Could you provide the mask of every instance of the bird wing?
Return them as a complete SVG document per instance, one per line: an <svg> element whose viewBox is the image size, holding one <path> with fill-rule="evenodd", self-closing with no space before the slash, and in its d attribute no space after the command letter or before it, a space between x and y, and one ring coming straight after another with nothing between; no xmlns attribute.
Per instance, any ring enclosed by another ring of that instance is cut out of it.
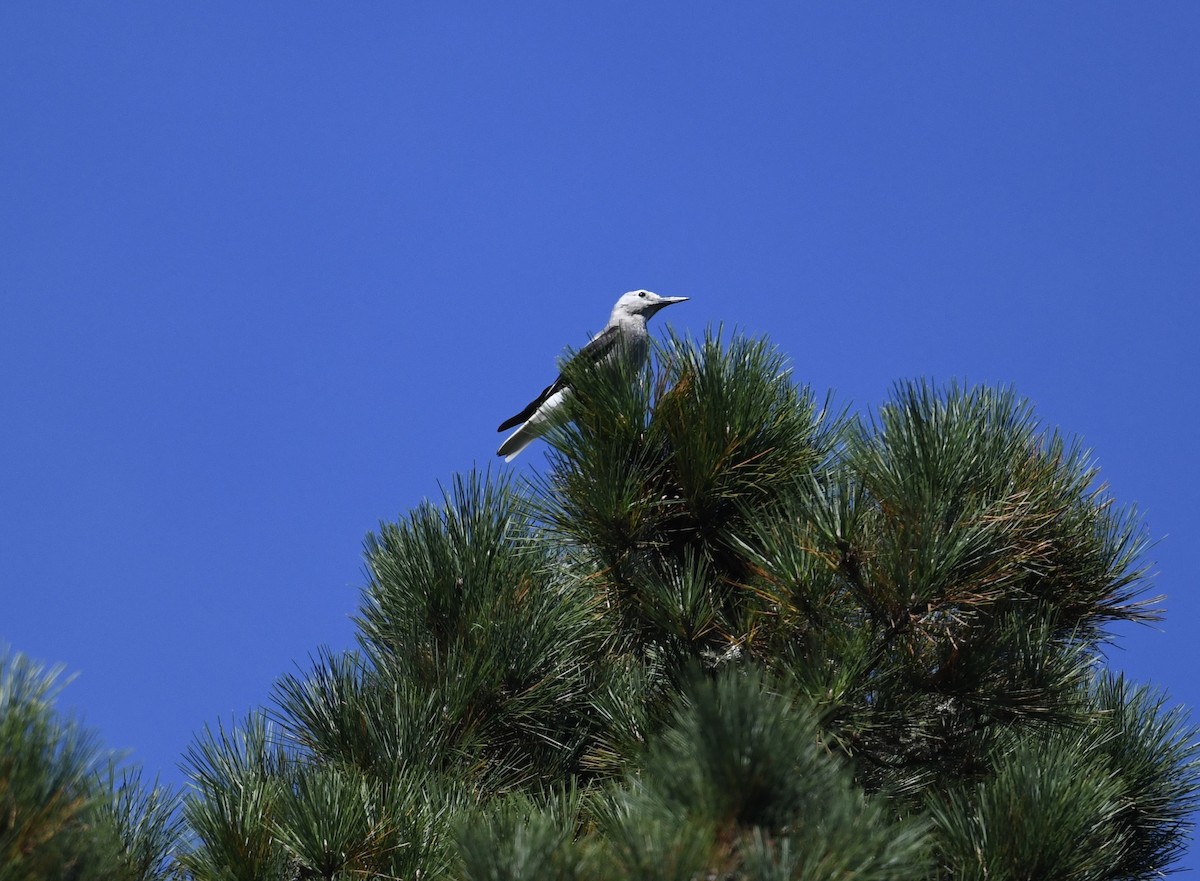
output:
<svg viewBox="0 0 1200 881"><path fill-rule="evenodd" d="M616 345L620 337L620 326L615 324L598 334L573 356L570 363L575 363L581 361L595 363L605 357ZM568 381L561 374L520 412L504 421L497 430L503 431L528 420L552 396L568 387Z"/></svg>

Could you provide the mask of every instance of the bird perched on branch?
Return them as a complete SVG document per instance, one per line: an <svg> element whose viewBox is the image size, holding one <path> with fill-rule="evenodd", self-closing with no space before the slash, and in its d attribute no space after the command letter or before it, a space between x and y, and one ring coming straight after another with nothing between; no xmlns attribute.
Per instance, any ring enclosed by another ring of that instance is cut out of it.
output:
<svg viewBox="0 0 1200 881"><path fill-rule="evenodd" d="M616 303L606 326L572 358L572 362L596 363L607 362L615 357L626 357L639 366L644 362L649 349L648 320L662 308L689 299L685 297L662 297L644 289L624 293ZM520 412L502 423L497 430L502 431L520 425L499 447L497 454L510 461L547 429L551 414L561 406L570 390L568 382L562 374Z"/></svg>

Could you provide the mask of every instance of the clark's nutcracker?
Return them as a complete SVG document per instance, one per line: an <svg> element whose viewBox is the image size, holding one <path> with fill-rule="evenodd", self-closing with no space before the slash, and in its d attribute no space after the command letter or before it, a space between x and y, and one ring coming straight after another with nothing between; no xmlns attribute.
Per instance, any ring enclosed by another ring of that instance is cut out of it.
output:
<svg viewBox="0 0 1200 881"><path fill-rule="evenodd" d="M620 355L628 358L639 367L647 356L649 345L647 322L653 315L666 306L685 301L687 297L662 297L644 289L624 293L615 304L606 327L574 356L572 363L581 359L586 362L606 362ZM520 425L499 447L497 454L510 461L546 429L551 413L561 405L570 389L566 379L561 375L519 413L503 422L497 430L502 431Z"/></svg>

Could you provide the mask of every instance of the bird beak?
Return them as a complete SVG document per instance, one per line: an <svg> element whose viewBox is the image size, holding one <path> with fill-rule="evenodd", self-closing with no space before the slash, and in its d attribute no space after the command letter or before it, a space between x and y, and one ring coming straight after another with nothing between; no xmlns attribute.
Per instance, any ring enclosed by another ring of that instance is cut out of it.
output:
<svg viewBox="0 0 1200 881"><path fill-rule="evenodd" d="M670 305L687 301L689 297L660 297L660 302L662 306Z"/></svg>

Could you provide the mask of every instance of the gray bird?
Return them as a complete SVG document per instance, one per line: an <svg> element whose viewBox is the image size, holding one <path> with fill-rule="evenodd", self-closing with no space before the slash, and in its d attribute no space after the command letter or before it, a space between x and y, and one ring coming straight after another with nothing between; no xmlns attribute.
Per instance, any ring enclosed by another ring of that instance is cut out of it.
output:
<svg viewBox="0 0 1200 881"><path fill-rule="evenodd" d="M617 300L606 327L591 339L572 359L571 364L580 361L594 363L607 362L618 356L628 357L634 365L640 366L645 360L649 350L648 320L663 307L688 300L684 297L663 297L645 290L626 292ZM497 430L503 431L519 424L519 428L503 441L496 454L510 461L548 428L547 424L553 411L561 406L570 390L567 380L561 375L520 412L502 423Z"/></svg>

